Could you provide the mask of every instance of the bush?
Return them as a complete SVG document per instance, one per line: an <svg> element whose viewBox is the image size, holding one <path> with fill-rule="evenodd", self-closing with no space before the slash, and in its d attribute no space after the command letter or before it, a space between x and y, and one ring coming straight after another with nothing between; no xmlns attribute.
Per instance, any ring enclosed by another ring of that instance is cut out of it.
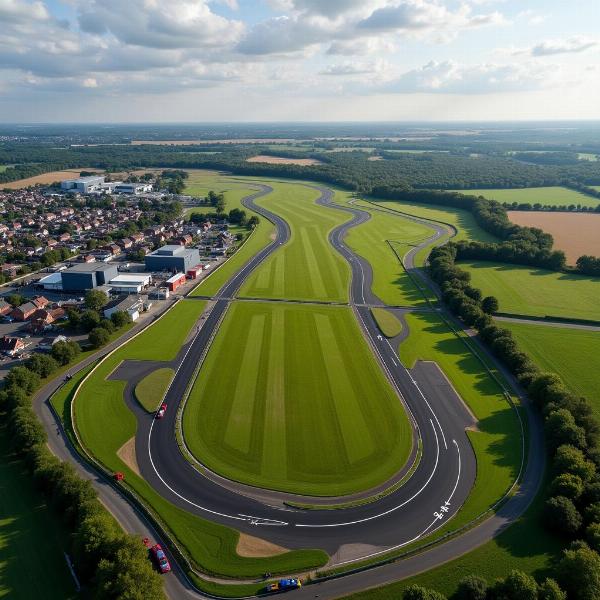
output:
<svg viewBox="0 0 600 600"><path fill-rule="evenodd" d="M499 309L499 303L496 297L488 296L483 299L481 305L484 312L488 314L492 314L496 313Z"/></svg>
<svg viewBox="0 0 600 600"><path fill-rule="evenodd" d="M90 344L93 348L99 348L108 342L110 338L109 332L104 328L100 327L96 327L89 333L88 340Z"/></svg>
<svg viewBox="0 0 600 600"><path fill-rule="evenodd" d="M495 600L537 600L538 596L538 587L534 578L520 571L512 570L505 579L497 581L489 591L488 596Z"/></svg>
<svg viewBox="0 0 600 600"><path fill-rule="evenodd" d="M538 597L539 600L566 600L567 596L565 592L561 589L556 581L552 579L547 579L539 586Z"/></svg>
<svg viewBox="0 0 600 600"><path fill-rule="evenodd" d="M563 551L563 555L558 565L557 572L557 579L562 588L567 592L568 598L575 600L597 600L600 596L600 556L583 542L574 542L569 549Z"/></svg>
<svg viewBox="0 0 600 600"><path fill-rule="evenodd" d="M416 585L412 585L406 588L402 596L403 600L446 600L446 596L436 591L432 590Z"/></svg>

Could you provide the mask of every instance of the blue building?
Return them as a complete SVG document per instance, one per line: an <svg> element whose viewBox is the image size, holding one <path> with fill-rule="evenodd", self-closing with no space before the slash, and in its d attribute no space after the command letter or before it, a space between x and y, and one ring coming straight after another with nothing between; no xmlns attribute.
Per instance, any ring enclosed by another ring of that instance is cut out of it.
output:
<svg viewBox="0 0 600 600"><path fill-rule="evenodd" d="M119 275L117 266L104 263L77 264L61 273L62 277L62 289L66 291L82 291L96 288L96 287L108 284L111 280Z"/></svg>

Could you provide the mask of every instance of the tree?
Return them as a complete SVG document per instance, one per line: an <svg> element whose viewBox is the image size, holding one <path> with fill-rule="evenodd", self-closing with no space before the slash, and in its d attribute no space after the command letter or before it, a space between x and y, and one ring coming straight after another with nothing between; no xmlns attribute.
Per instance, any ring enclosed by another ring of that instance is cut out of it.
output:
<svg viewBox="0 0 600 600"><path fill-rule="evenodd" d="M88 332L97 327L100 322L100 316L98 312L88 309L81 314L80 322L83 329Z"/></svg>
<svg viewBox="0 0 600 600"><path fill-rule="evenodd" d="M432 590L416 585L412 585L406 588L402 596L403 600L447 600L444 595L436 591Z"/></svg>
<svg viewBox="0 0 600 600"><path fill-rule="evenodd" d="M596 522L592 522L586 529L586 538L591 548L597 552L600 550L600 523Z"/></svg>
<svg viewBox="0 0 600 600"><path fill-rule="evenodd" d="M518 570L512 570L505 579L497 581L491 589L491 597L495 600L537 600L538 596L538 587L534 578Z"/></svg>
<svg viewBox="0 0 600 600"><path fill-rule="evenodd" d="M570 445L561 445L556 451L554 458L554 467L557 472L568 472L579 476L585 482L591 479L595 473L595 464L587 460L585 456L581 450Z"/></svg>
<svg viewBox="0 0 600 600"><path fill-rule="evenodd" d="M51 356L38 353L34 353L26 362L26 367L37 374L42 378L46 378L58 369L59 365L55 359Z"/></svg>
<svg viewBox="0 0 600 600"><path fill-rule="evenodd" d="M585 431L580 427L578 427L572 414L568 409L559 409L549 413L544 423L546 438L550 446L556 448L561 445L565 444L569 444L578 448L583 449L587 446Z"/></svg>
<svg viewBox="0 0 600 600"><path fill-rule="evenodd" d="M574 600L597 600L600 596L600 556L583 542L574 542L569 549L564 550L557 569L557 578L560 585L567 593L568 597Z"/></svg>
<svg viewBox="0 0 600 600"><path fill-rule="evenodd" d="M461 580L458 585L458 588L455 596L457 600L486 600L488 585L486 580L476 575L469 575Z"/></svg>
<svg viewBox="0 0 600 600"><path fill-rule="evenodd" d="M132 318L127 311L116 311L111 314L111 320L116 328L120 328L132 322Z"/></svg>
<svg viewBox="0 0 600 600"><path fill-rule="evenodd" d="M571 500L577 500L583 492L584 488L583 482L579 476L569 473L564 473L559 475L552 481L551 488L553 495L558 496L563 496L568 498Z"/></svg>
<svg viewBox="0 0 600 600"><path fill-rule="evenodd" d="M106 293L100 290L92 289L88 290L85 296L85 307L91 310L98 311L108 302L108 297Z"/></svg>
<svg viewBox="0 0 600 600"><path fill-rule="evenodd" d="M104 328L100 327L96 327L91 330L88 336L88 340L90 344L93 348L98 348L102 346L108 342L110 338L110 333Z"/></svg>
<svg viewBox="0 0 600 600"><path fill-rule="evenodd" d="M216 201L215 207L216 213L220 215L224 212L226 204L226 202L223 194L219 194Z"/></svg>
<svg viewBox="0 0 600 600"><path fill-rule="evenodd" d="M563 591L555 580L548 578L539 586L538 595L538 600L566 600L567 596L565 592Z"/></svg>
<svg viewBox="0 0 600 600"><path fill-rule="evenodd" d="M499 303L496 297L492 296L488 296L483 299L481 303L481 307L484 312L488 314L493 314L497 312L499 308Z"/></svg>
<svg viewBox="0 0 600 600"><path fill-rule="evenodd" d="M6 298L6 301L13 306L17 307L25 303L26 302L26 298L22 295L17 293L11 293L13 294L9 294Z"/></svg>
<svg viewBox="0 0 600 600"><path fill-rule="evenodd" d="M247 226L250 229L255 228L259 223L259 217L255 215L253 215L248 219Z"/></svg>
<svg viewBox="0 0 600 600"><path fill-rule="evenodd" d="M571 500L563 496L556 496L548 499L545 504L544 509L544 519L548 528L562 534L569 535L576 533L582 524L583 520L580 514Z"/></svg>
<svg viewBox="0 0 600 600"><path fill-rule="evenodd" d="M60 341L53 345L51 352L52 357L61 365L67 365L75 359L81 351L81 348L78 343L72 340L67 341Z"/></svg>
<svg viewBox="0 0 600 600"><path fill-rule="evenodd" d="M18 366L11 368L4 381L6 389L14 388L19 389L28 394L32 394L39 385L40 381L40 378L38 374L25 367Z"/></svg>

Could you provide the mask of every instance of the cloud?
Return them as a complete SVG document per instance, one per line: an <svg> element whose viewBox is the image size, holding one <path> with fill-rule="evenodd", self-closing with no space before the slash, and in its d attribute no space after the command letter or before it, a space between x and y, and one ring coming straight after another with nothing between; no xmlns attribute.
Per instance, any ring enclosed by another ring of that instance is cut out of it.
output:
<svg viewBox="0 0 600 600"><path fill-rule="evenodd" d="M380 91L388 93L438 93L461 94L479 94L532 91L549 87L556 83L556 68L537 64L519 65L510 64L506 65L489 64L469 65L462 65L452 61L432 61L421 67L408 71L381 87Z"/></svg>
<svg viewBox="0 0 600 600"><path fill-rule="evenodd" d="M365 55L383 53L389 54L396 50L396 45L393 40L383 37L365 37L353 40L342 40L334 41L325 52L329 55L355 56L360 55Z"/></svg>
<svg viewBox="0 0 600 600"><path fill-rule="evenodd" d="M0 0L0 23L5 24L26 22L35 21L42 21L49 20L50 16L43 2L39 1L29 2L25 2L21 0Z"/></svg>
<svg viewBox="0 0 600 600"><path fill-rule="evenodd" d="M577 36L562 40L546 41L529 48L525 52L535 57L539 57L570 53L578 53L583 52L591 48L598 47L600 44L599 40L594 40Z"/></svg>
<svg viewBox="0 0 600 600"><path fill-rule="evenodd" d="M206 0L171 0L164 2L152 0L88 0L79 7L79 25L84 32L99 35L110 34L123 43L145 47L162 48L194 48L223 46L233 42L240 36L244 28L243 24L239 21L227 19L213 12Z"/></svg>
<svg viewBox="0 0 600 600"><path fill-rule="evenodd" d="M373 74L382 72L389 66L384 61L380 60L379 61L363 62L357 61L338 63L330 65L320 71L320 75L333 76L348 76Z"/></svg>

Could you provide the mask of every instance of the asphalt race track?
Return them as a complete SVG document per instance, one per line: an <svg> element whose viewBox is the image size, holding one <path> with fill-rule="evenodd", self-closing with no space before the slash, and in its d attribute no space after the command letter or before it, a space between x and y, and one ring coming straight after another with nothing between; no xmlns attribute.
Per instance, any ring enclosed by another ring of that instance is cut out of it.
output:
<svg viewBox="0 0 600 600"><path fill-rule="evenodd" d="M414 426L415 438L422 441L422 458L411 478L399 489L377 502L343 510L301 511L249 495L233 481L223 485L201 473L185 459L175 437L177 408L231 301L246 278L261 262L289 239L291 229L282 218L256 204L255 200L271 192L270 186L261 185L258 192L242 200L243 204L274 223L277 231L276 239L251 259L229 280L212 300L210 310L172 365L178 371L166 397L169 408L164 419L157 421L140 409L130 398L134 382L146 373L145 369L122 363L118 377L131 378L127 400L138 420L136 452L142 475L159 494L187 511L290 548L322 548L336 558L336 564L344 564L344 548L357 543L361 549L360 557L375 556L392 548L400 548L428 535L448 522L468 496L476 475L475 458L464 429L474 423L472 417L437 368L420 364L411 372L403 367L388 340L381 336L370 312L370 306L385 306L371 291L372 272L369 264L350 250L343 242L347 230L371 218L367 211L332 204L333 192L320 186L310 186L320 190L319 204L351 213L353 219L330 232L330 242L349 262L352 272L350 303L367 339L406 408ZM393 581L434 567L469 551L493 537L525 511L537 491L543 472L542 439L539 424L529 411L529 459L520 489L494 516L459 536L414 557L357 574L328 581L294 592L294 597L332 598ZM80 472L93 478L102 498L130 532L147 532L149 527L134 511L126 510L127 502L93 475L85 463L69 446L63 431L58 428L46 405L38 401L35 406L47 430L55 434L48 442L59 456L77 464ZM177 569L165 583L168 594L173 598L204 597L192 588L183 573ZM45 400L61 383L52 382L41 390L36 399ZM438 226L426 245L448 232ZM67 371L72 374L86 366L87 361Z"/></svg>
<svg viewBox="0 0 600 600"><path fill-rule="evenodd" d="M139 421L136 450L141 473L157 492L173 503L195 514L236 528L289 548L322 548L334 555L345 544L364 544L367 549L362 558L411 543L445 524L458 510L468 495L476 475L475 458L465 432L465 427L472 425L472 419L460 400L453 392L442 398L437 392L444 378L436 371L419 372L420 380L403 367L389 341L380 334L368 307L383 303L371 293L371 266L353 254L342 241L347 230L370 218L366 212L350 208L354 219L331 232L330 242L349 262L352 268L351 301L364 332L407 409L423 447L422 458L412 477L401 487L380 501L343 510L306 511L271 505L221 485L212 478L207 478L184 457L175 438L177 410L199 360L204 354L229 303L244 280L256 266L289 238L289 227L280 217L255 204L254 200L269 191L265 186L262 191L245 199L243 204L276 223L277 239L250 261L226 284L213 300L215 304L185 354L165 399L169 407L165 417L158 422L132 404ZM331 190L321 189L319 203L325 205L331 201Z"/></svg>

